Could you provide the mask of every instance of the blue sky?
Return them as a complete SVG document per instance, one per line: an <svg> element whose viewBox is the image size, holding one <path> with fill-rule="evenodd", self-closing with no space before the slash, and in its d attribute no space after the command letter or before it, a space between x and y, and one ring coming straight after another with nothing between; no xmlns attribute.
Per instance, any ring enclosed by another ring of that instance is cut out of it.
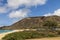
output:
<svg viewBox="0 0 60 40"><path fill-rule="evenodd" d="M37 16L47 16L56 15L60 16L60 0L0 0L0 26L7 26L12 24L26 17Z"/></svg>

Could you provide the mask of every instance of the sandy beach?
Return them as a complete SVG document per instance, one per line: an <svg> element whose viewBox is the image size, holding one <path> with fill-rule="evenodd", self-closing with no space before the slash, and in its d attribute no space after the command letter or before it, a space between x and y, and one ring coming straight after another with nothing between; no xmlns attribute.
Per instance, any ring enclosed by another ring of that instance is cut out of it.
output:
<svg viewBox="0 0 60 40"><path fill-rule="evenodd" d="M22 30L14 30L9 32L3 33L1 33L0 36L0 40L2 40L3 37L8 34L15 32L24 31Z"/></svg>
<svg viewBox="0 0 60 40"><path fill-rule="evenodd" d="M11 33L16 32L27 30L27 31L31 29L19 29L21 30L15 30L4 33L1 33L0 36L0 40L2 40L2 38L6 35ZM33 29L31 30L35 31L35 29Z"/></svg>

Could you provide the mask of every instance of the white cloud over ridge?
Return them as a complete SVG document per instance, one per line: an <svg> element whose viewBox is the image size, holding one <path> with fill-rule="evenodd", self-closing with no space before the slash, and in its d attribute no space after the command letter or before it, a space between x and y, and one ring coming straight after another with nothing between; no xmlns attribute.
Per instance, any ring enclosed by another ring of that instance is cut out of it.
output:
<svg viewBox="0 0 60 40"><path fill-rule="evenodd" d="M60 16L60 9L58 9L53 12L55 13L49 13L43 15L45 16L50 16L55 15Z"/></svg>
<svg viewBox="0 0 60 40"><path fill-rule="evenodd" d="M12 11L9 15L10 18L22 18L27 17L29 12L31 11L27 9L22 9L17 11Z"/></svg>
<svg viewBox="0 0 60 40"><path fill-rule="evenodd" d="M47 0L7 0L8 4L7 5L8 5L8 7L12 8L12 9L14 9L14 10L23 5L28 8L28 7L31 7L31 6L44 5L46 3ZM10 18L19 18L19 17L22 18L28 16L29 10L24 9L24 10L17 10L17 11L13 11L9 15ZM26 11L25 11L26 10Z"/></svg>
<svg viewBox="0 0 60 40"><path fill-rule="evenodd" d="M12 11L10 12L9 16L10 18L15 18L16 17L16 18L19 18L19 17L26 17L24 15L27 15L28 12L28 10L25 9L27 7L28 8L28 7L37 6L37 5L44 5L45 4L47 0L7 0L7 2L4 7L0 7L0 13L6 13L6 12L10 11L9 9L11 9ZM20 6L23 6L23 5L26 7L24 9L26 10L26 12L23 9L21 12L20 9L19 10L16 10L17 8L19 8ZM8 9L7 9L8 6ZM15 10L16 10L16 11ZM25 13L24 13L25 12ZM14 15L13 14L14 14ZM12 15L13 15L13 16ZM11 17L12 16L12 17Z"/></svg>

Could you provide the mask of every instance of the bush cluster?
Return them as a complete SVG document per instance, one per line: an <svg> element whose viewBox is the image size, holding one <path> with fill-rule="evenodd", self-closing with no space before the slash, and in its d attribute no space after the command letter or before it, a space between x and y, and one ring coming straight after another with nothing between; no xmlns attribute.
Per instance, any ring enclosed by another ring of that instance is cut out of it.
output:
<svg viewBox="0 0 60 40"><path fill-rule="evenodd" d="M2 40L23 40L28 39L37 38L50 37L55 37L56 35L52 33L49 33L47 34L36 31L24 31L22 32L17 32L9 34L2 38Z"/></svg>

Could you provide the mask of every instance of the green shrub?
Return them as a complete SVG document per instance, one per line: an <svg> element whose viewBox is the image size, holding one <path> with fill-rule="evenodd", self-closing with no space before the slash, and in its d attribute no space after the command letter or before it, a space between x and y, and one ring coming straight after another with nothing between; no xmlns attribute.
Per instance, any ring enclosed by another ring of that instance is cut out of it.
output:
<svg viewBox="0 0 60 40"><path fill-rule="evenodd" d="M2 40L22 40L34 38L38 38L49 37L54 37L56 35L54 34L48 34L50 33L47 34L36 31L25 31L21 32L17 32L9 34L2 38Z"/></svg>

